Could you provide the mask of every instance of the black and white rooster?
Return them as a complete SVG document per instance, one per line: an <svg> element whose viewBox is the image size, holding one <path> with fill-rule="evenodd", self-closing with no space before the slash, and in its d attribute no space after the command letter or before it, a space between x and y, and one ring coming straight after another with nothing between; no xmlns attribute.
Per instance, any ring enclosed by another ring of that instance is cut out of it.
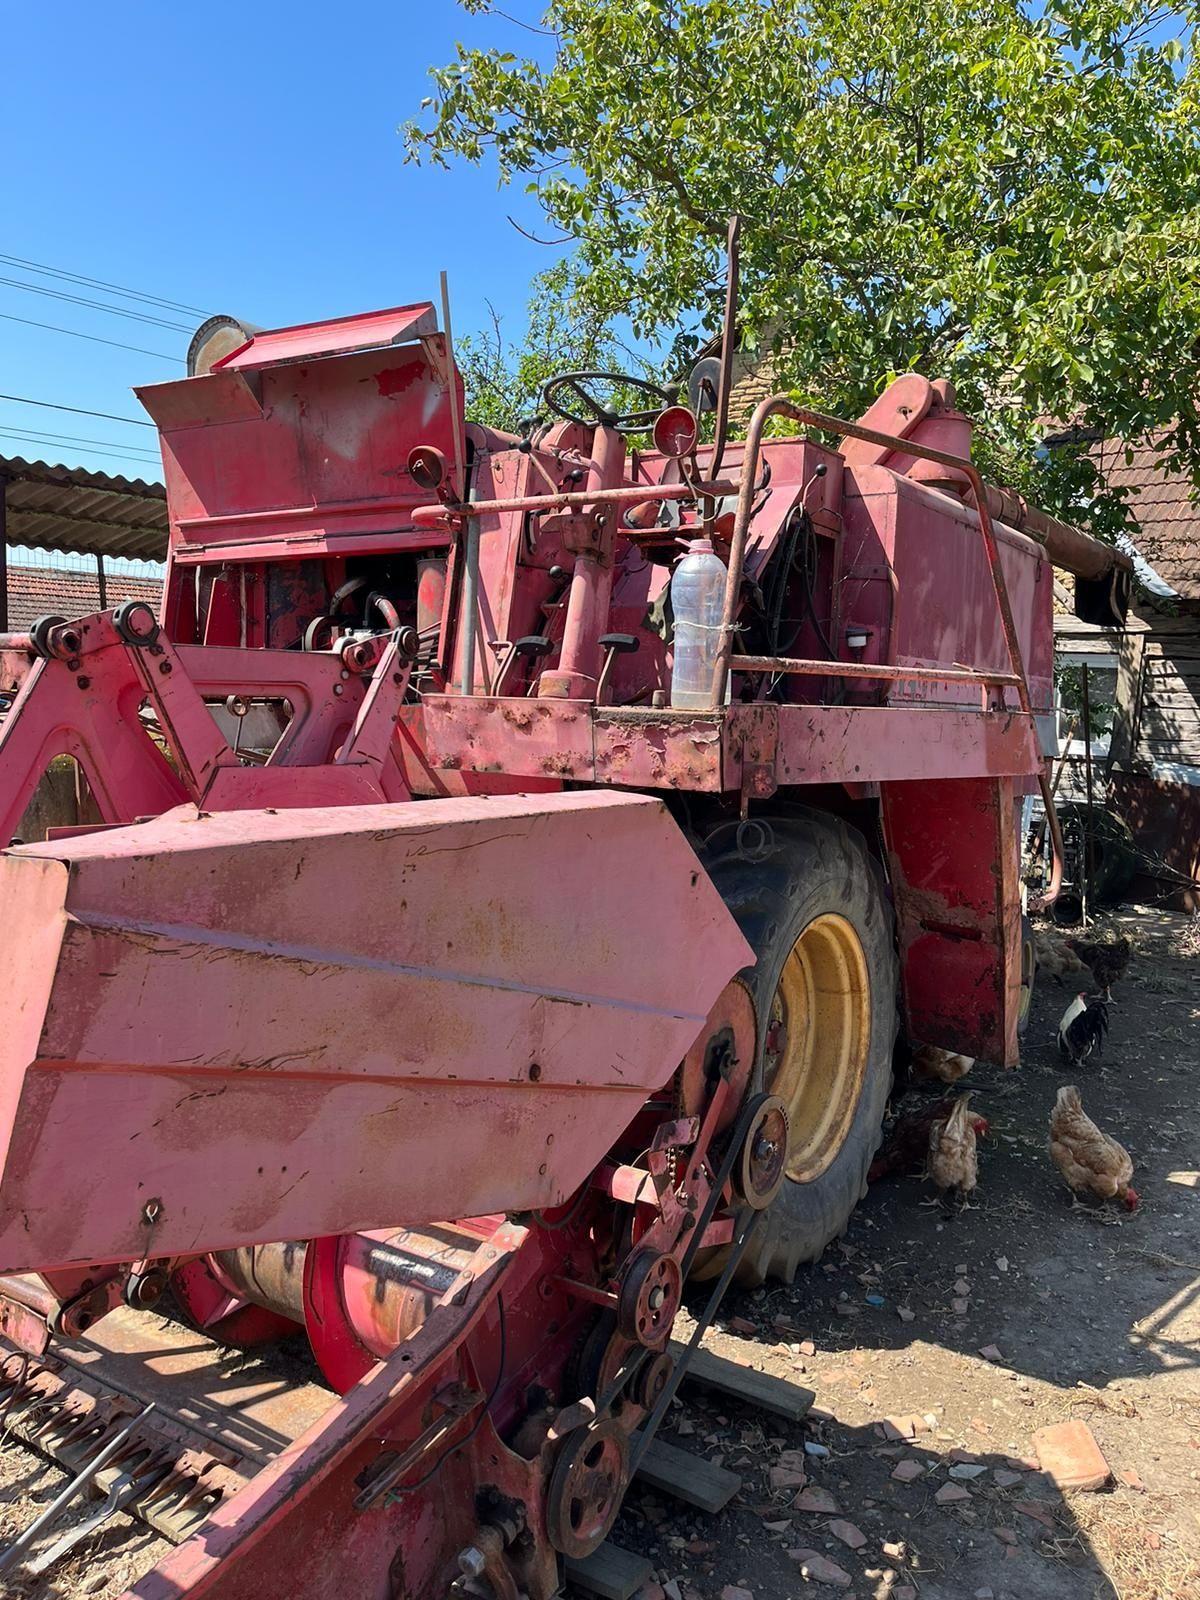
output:
<svg viewBox="0 0 1200 1600"><path fill-rule="evenodd" d="M1107 1003L1101 998L1089 1003L1086 993L1081 992L1072 1001L1061 1018L1058 1031L1058 1042L1061 1055L1073 1065L1081 1065L1094 1054L1097 1058L1102 1057L1104 1039L1109 1027Z"/></svg>

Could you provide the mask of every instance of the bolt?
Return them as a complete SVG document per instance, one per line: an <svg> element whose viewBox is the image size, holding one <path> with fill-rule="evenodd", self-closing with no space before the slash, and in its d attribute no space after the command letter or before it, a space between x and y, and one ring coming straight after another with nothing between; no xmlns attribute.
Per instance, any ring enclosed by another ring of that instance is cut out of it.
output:
<svg viewBox="0 0 1200 1600"><path fill-rule="evenodd" d="M162 1206L160 1199L151 1199L144 1204L142 1212L142 1219L144 1223L153 1224L161 1214Z"/></svg>
<svg viewBox="0 0 1200 1600"><path fill-rule="evenodd" d="M159 670L161 675L169 675L172 670L172 664L170 660L164 659L159 664Z"/></svg>
<svg viewBox="0 0 1200 1600"><path fill-rule="evenodd" d="M80 690L87 690L90 686L90 679L87 675L82 675L77 678L77 685Z"/></svg>
<svg viewBox="0 0 1200 1600"><path fill-rule="evenodd" d="M660 1310L666 1299L666 1294L664 1289L660 1286L656 1286L651 1291L649 1298L649 1303L651 1311L656 1311Z"/></svg>
<svg viewBox="0 0 1200 1600"><path fill-rule="evenodd" d="M458 1564L461 1572L468 1577L475 1578L481 1577L486 1569L486 1557L476 1546L469 1546L458 1552Z"/></svg>
<svg viewBox="0 0 1200 1600"><path fill-rule="evenodd" d="M340 682L333 685L333 692L335 696L342 696L344 693L344 686Z"/></svg>

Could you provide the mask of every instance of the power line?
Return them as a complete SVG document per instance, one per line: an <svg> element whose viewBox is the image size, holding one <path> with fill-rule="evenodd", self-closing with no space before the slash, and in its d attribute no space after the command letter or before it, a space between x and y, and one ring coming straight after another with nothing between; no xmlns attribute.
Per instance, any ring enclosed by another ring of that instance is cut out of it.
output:
<svg viewBox="0 0 1200 1600"><path fill-rule="evenodd" d="M4 429L5 437L24 437L42 442L83 444L123 451L127 448L117 441L97 440L85 437L61 435L54 433L27 430L19 428ZM142 456L157 460L157 454L141 447L130 447L126 453L132 458Z"/></svg>
<svg viewBox="0 0 1200 1600"><path fill-rule="evenodd" d="M8 401L21 404L46 408L120 422L126 424L153 428L156 424L145 419L133 419L113 414L25 397L0 394L0 401Z"/></svg>
<svg viewBox="0 0 1200 1600"><path fill-rule="evenodd" d="M182 358L172 357L159 352L152 351L82 332L18 317L12 314L0 312L0 318L24 325L57 332L103 344L112 347L150 356L179 365L185 364Z"/></svg>
<svg viewBox="0 0 1200 1600"><path fill-rule="evenodd" d="M146 293L129 289L101 280L5 254L0 254L0 262L44 275L111 292L126 298L140 301L178 312L192 314L203 318L212 314L198 308Z"/></svg>
<svg viewBox="0 0 1200 1600"><path fill-rule="evenodd" d="M167 321L166 319L141 312L104 304L103 302L67 293L63 291L35 284L24 283L18 279L0 276L0 285L17 288L23 291L101 311L141 323L174 331L190 333L194 330L186 324Z"/></svg>
<svg viewBox="0 0 1200 1600"><path fill-rule="evenodd" d="M132 455L119 448L113 449L91 446L87 448L89 454L133 462L140 466L151 466L156 464L152 458L144 458ZM0 431L0 438L13 438L15 442L21 445L36 444L61 449L61 445L51 438L39 436L20 437Z"/></svg>

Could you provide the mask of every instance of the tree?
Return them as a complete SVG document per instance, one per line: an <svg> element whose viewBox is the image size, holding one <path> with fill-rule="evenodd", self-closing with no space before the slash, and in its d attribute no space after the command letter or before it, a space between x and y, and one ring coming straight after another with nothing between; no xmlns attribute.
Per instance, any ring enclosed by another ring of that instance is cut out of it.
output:
<svg viewBox="0 0 1200 1600"><path fill-rule="evenodd" d="M628 368L632 362L643 365L632 353L622 349L588 296L578 294L572 260L563 259L537 277L528 311L528 330L525 342L519 347L508 341L500 318L491 306L491 327L483 333L468 334L456 343L455 355L464 380L468 414L473 420L507 432L517 432L525 421L541 412L541 392L548 379L569 368L595 371Z"/></svg>
<svg viewBox="0 0 1200 1600"><path fill-rule="evenodd" d="M741 338L774 341L780 381L827 409L858 414L894 372L913 369L954 379L963 407L981 419L981 453L993 472L1077 514L1090 471L1069 453L1033 451L1047 416L1130 439L1167 429L1165 461L1200 480L1200 166L1197 70L1190 43L1197 4L1168 7L1139 0L549 0L546 62L459 45L455 61L433 72L434 94L405 136L412 160L496 159L503 181L522 180L572 255L576 301L602 326L627 316L640 340L669 338L674 371L716 321L728 215L743 215ZM469 11L489 9L491 0L461 0Z"/></svg>

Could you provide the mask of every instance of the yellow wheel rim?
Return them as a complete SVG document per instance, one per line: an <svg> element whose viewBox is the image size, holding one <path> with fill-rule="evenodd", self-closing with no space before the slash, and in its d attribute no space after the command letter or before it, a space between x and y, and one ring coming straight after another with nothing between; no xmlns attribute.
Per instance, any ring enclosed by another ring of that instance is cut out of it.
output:
<svg viewBox="0 0 1200 1600"><path fill-rule="evenodd" d="M870 1043L870 987L868 967L860 939L851 924L838 914L818 916L804 929L786 960L770 1010L766 1043L764 1086L783 1100L788 1109L790 1132L786 1176L796 1183L813 1182L831 1165L848 1134L861 1093Z"/></svg>

